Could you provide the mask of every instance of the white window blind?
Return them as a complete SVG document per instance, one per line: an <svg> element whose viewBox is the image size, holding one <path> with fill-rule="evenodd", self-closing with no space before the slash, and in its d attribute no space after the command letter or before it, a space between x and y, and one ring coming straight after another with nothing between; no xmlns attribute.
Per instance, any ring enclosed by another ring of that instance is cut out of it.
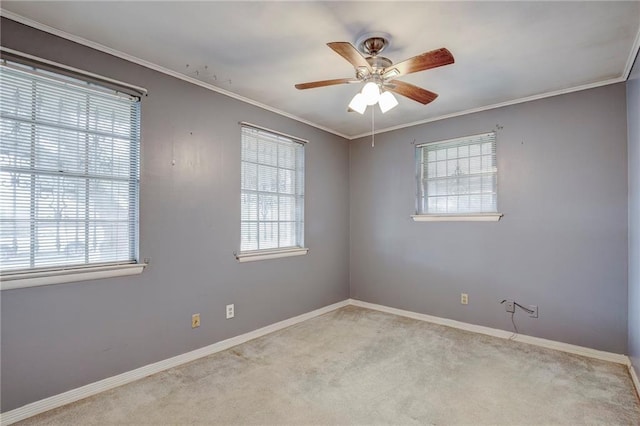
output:
<svg viewBox="0 0 640 426"><path fill-rule="evenodd" d="M1 122L0 175L0 225L1 271L10 273L42 269L58 269L62 267L136 262L138 238L139 147L140 119L139 99L79 80L23 65L3 63L0 69Z"/></svg>
<svg viewBox="0 0 640 426"><path fill-rule="evenodd" d="M304 145L293 139L243 124L241 130L241 237L240 252L244 253L256 251L303 247L304 229Z"/></svg>
<svg viewBox="0 0 640 426"><path fill-rule="evenodd" d="M464 214L497 212L497 183L496 142L495 131L446 141L418 145L416 149L418 186L418 214Z"/></svg>

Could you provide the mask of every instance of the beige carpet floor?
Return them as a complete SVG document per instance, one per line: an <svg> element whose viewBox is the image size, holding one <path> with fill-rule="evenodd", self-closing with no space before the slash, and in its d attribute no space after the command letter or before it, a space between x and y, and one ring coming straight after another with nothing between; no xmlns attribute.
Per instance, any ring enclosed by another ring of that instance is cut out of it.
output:
<svg viewBox="0 0 640 426"><path fill-rule="evenodd" d="M26 420L23 425L194 424L262 424L266 425L349 424L373 425L378 424L473 424L530 425L555 424L599 424L640 425L640 404L625 366L440 326L370 310L349 306L238 346Z"/></svg>

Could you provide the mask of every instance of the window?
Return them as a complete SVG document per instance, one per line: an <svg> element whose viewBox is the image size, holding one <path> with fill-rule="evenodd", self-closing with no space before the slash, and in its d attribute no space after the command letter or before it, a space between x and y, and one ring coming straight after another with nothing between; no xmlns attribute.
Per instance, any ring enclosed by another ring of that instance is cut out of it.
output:
<svg viewBox="0 0 640 426"><path fill-rule="evenodd" d="M304 237L304 143L295 139L243 123L241 129L241 239L239 261L243 254L253 254L302 248Z"/></svg>
<svg viewBox="0 0 640 426"><path fill-rule="evenodd" d="M29 66L5 62L0 67L1 119L0 124L0 238L2 279L15 274L49 272L54 275L63 269L70 270L76 267L111 266L137 262L138 246L139 137L140 108L139 99L90 83Z"/></svg>
<svg viewBox="0 0 640 426"><path fill-rule="evenodd" d="M417 215L435 215L440 216L489 214L484 217L500 217L497 213L497 182L496 143L495 132L420 145L416 147L418 187Z"/></svg>

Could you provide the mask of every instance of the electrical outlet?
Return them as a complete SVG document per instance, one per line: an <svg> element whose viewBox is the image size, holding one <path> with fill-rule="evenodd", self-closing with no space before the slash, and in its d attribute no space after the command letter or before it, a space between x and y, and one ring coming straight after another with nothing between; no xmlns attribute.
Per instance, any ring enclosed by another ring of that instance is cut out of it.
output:
<svg viewBox="0 0 640 426"><path fill-rule="evenodd" d="M192 315L192 323L191 321L192 328L195 328L200 327L200 314L198 313Z"/></svg>
<svg viewBox="0 0 640 426"><path fill-rule="evenodd" d="M230 319L234 317L234 304L228 304L230 305L226 305L226 319Z"/></svg>
<svg viewBox="0 0 640 426"><path fill-rule="evenodd" d="M466 305L468 304L468 294L466 293L461 293L461 297L460 302L461 304Z"/></svg>
<svg viewBox="0 0 640 426"><path fill-rule="evenodd" d="M533 311L533 313L531 313L530 312L529 317L534 318L538 318L538 306L536 305L529 305L527 306L529 310Z"/></svg>
<svg viewBox="0 0 640 426"><path fill-rule="evenodd" d="M510 313L514 313L515 311L515 305L513 300L507 300L505 303L506 312Z"/></svg>

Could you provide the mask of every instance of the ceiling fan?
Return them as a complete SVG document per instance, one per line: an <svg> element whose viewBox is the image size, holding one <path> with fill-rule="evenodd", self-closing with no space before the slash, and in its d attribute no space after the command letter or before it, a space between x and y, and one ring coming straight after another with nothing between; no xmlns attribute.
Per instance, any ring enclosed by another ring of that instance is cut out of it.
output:
<svg viewBox="0 0 640 426"><path fill-rule="evenodd" d="M397 64L388 59L378 55L389 45L389 36L385 34L375 33L363 35L356 43L360 51L349 42L331 42L326 44L353 65L355 69L355 78L347 78L327 80L296 84L295 87L300 90L334 85L365 82L361 93L357 93L349 105L349 109L363 114L367 106L378 102L383 113L396 106L398 102L390 92L401 95L425 105L436 99L438 94L411 84L396 79L404 75L454 63L454 59L451 53L445 48L436 49L411 58Z"/></svg>

